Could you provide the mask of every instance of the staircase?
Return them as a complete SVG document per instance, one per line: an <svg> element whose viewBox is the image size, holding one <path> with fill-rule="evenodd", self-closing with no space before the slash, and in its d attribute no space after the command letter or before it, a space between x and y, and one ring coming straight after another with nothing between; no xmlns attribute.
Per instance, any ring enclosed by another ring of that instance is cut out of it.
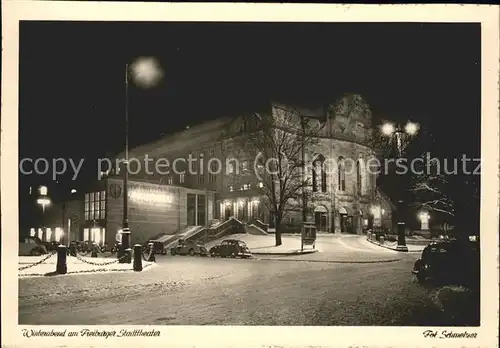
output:
<svg viewBox="0 0 500 348"><path fill-rule="evenodd" d="M231 234L245 233L245 227L240 221L233 217L228 220L209 227L201 228L200 230L196 231L184 239L194 241L202 243L207 243L213 240L215 240Z"/></svg>
<svg viewBox="0 0 500 348"><path fill-rule="evenodd" d="M247 233L254 235L266 235L269 233L267 233L269 226L261 221L257 219L250 222L245 228Z"/></svg>
<svg viewBox="0 0 500 348"><path fill-rule="evenodd" d="M163 243L165 247L169 247L177 243L179 239L188 239L193 235L197 233L205 227L201 226L188 226L177 233L173 235L164 235L156 239L156 241Z"/></svg>

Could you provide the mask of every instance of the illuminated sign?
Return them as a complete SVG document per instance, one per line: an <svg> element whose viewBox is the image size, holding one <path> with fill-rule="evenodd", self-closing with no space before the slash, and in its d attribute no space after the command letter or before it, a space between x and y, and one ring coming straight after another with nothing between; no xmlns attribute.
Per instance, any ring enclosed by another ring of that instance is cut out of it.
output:
<svg viewBox="0 0 500 348"><path fill-rule="evenodd" d="M131 191L129 195L130 199L134 201L147 203L160 204L172 203L172 195L165 191L156 190L150 189L136 189Z"/></svg>

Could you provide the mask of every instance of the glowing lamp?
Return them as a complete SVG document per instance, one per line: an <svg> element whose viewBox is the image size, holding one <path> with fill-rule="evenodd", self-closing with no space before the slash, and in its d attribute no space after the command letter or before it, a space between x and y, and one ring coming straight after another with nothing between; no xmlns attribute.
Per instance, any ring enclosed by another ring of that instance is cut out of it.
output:
<svg viewBox="0 0 500 348"><path fill-rule="evenodd" d="M40 186L39 189L40 194L43 195L47 195L48 191L47 187L45 186Z"/></svg>
<svg viewBox="0 0 500 348"><path fill-rule="evenodd" d="M388 136L392 135L395 131L395 126L391 123L384 123L381 127L381 131L384 135Z"/></svg>
<svg viewBox="0 0 500 348"><path fill-rule="evenodd" d="M378 206L375 206L371 208L371 212L373 216L374 215L375 218L380 218L380 217L382 213L382 209Z"/></svg>
<svg viewBox="0 0 500 348"><path fill-rule="evenodd" d="M40 198L38 199L37 200L37 204L41 205L43 210L44 211L45 211L45 207L49 205L50 205L51 202L50 199L46 198Z"/></svg>
<svg viewBox="0 0 500 348"><path fill-rule="evenodd" d="M416 123L412 122L408 122L405 127L405 132L410 135L416 135L419 129L419 125Z"/></svg>
<svg viewBox="0 0 500 348"><path fill-rule="evenodd" d="M130 72L135 83L144 88L148 88L154 86L162 79L163 75L163 71L160 65L156 59L152 57L141 57L132 63L130 67Z"/></svg>
<svg viewBox="0 0 500 348"><path fill-rule="evenodd" d="M430 216L428 212L422 212L419 214L419 218L421 223L421 230L428 230L429 228L429 222Z"/></svg>

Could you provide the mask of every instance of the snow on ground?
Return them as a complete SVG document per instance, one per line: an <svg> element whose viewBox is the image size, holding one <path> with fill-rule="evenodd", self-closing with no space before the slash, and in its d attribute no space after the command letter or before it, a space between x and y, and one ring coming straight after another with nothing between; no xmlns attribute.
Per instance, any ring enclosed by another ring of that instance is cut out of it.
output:
<svg viewBox="0 0 500 348"><path fill-rule="evenodd" d="M133 263L118 263L116 257L100 257L94 258L86 256L80 256L80 259L68 255L67 260L67 274L89 273L96 272L116 272L133 271ZM57 259L57 254L55 254L40 264L24 269L19 270L19 277L34 276L39 276L50 275L56 271ZM48 255L44 255L35 257L27 256L20 256L18 262L18 268L23 268L30 265L45 259ZM143 271L149 270L154 265L153 263L142 261Z"/></svg>

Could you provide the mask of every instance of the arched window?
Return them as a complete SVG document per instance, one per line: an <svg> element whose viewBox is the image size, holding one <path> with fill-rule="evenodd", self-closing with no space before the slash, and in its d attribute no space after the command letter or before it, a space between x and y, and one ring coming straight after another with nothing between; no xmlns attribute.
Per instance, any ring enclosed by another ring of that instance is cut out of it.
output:
<svg viewBox="0 0 500 348"><path fill-rule="evenodd" d="M366 171L365 164L361 158L356 162L356 192L358 195L362 195L366 194Z"/></svg>
<svg viewBox="0 0 500 348"><path fill-rule="evenodd" d="M324 156L320 154L321 155L317 155L313 162L312 171L312 182L313 192L327 192L326 172L324 166L325 160Z"/></svg>
<svg viewBox="0 0 500 348"><path fill-rule="evenodd" d="M337 169L338 175L338 190L341 191L345 191L346 186L345 177L345 164L344 159L343 157L339 157L338 162L338 171Z"/></svg>

